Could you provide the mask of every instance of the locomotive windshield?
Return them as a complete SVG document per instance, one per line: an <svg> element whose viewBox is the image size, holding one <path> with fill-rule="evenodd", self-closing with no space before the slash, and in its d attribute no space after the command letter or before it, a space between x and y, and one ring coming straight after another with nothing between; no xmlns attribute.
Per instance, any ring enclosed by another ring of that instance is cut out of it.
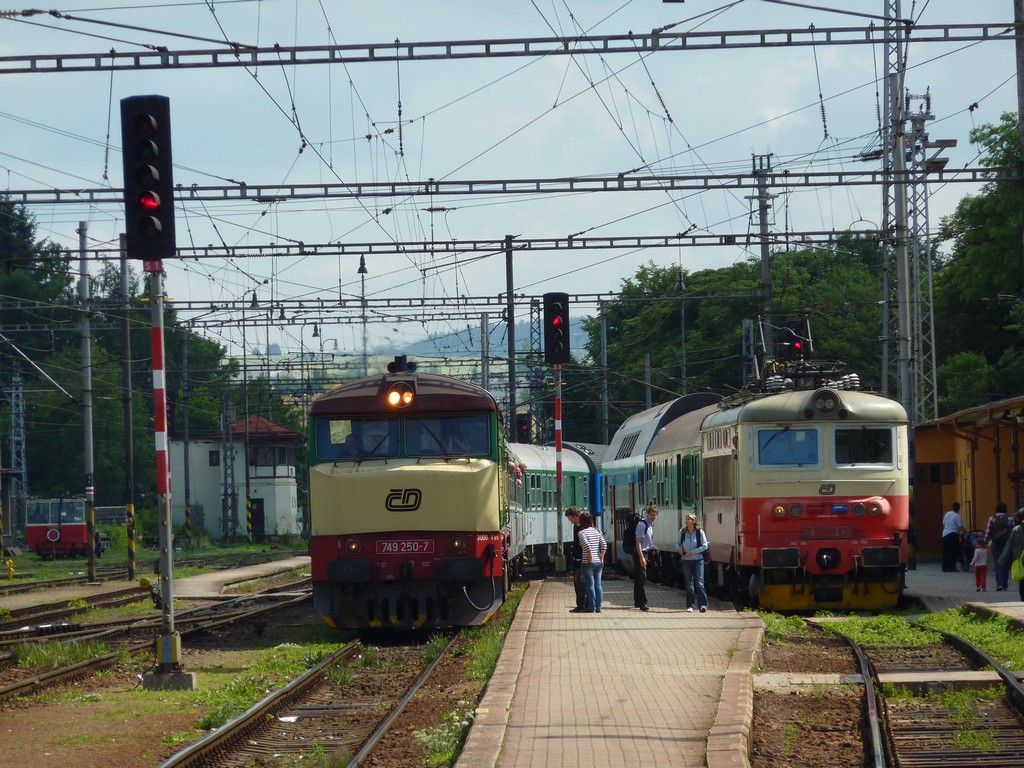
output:
<svg viewBox="0 0 1024 768"><path fill-rule="evenodd" d="M65 499L61 500L31 500L27 502L26 512L28 525L50 525L80 523L85 522L85 511L84 500L78 499Z"/></svg>
<svg viewBox="0 0 1024 768"><path fill-rule="evenodd" d="M397 418L388 419L338 418L322 418L317 420L315 433L317 455L322 459L340 459L357 460L371 458L387 458L399 456L399 423Z"/></svg>
<svg viewBox="0 0 1024 768"><path fill-rule="evenodd" d="M315 422L316 454L322 460L358 460L392 458L402 455L410 457L461 457L489 455L491 450L490 421L488 414L449 416L412 416L387 419L373 418L320 418Z"/></svg>
<svg viewBox="0 0 1024 768"><path fill-rule="evenodd" d="M475 456L487 455L490 451L489 419L487 414L476 414L459 416L438 416L406 417L405 422L405 449L408 456L428 457Z"/></svg>
<svg viewBox="0 0 1024 768"><path fill-rule="evenodd" d="M835 461L837 466L874 465L893 466L893 430L889 427L878 428L866 427L835 428Z"/></svg>
<svg viewBox="0 0 1024 768"><path fill-rule="evenodd" d="M766 428L757 430L758 454L758 464L762 466L804 466L819 464L818 432L814 429L795 429L788 426L780 428Z"/></svg>

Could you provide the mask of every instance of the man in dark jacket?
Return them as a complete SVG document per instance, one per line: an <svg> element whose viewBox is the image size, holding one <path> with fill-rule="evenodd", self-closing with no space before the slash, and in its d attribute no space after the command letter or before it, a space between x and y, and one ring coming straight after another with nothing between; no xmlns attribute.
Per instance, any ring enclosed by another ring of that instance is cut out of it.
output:
<svg viewBox="0 0 1024 768"><path fill-rule="evenodd" d="M1009 537L1003 550L1000 558L997 562L1009 571L1014 560L1020 558L1024 552L1024 508L1018 510L1016 518L1018 525L1014 528ZM1019 587L1020 600L1024 602L1024 580L1018 581Z"/></svg>
<svg viewBox="0 0 1024 768"><path fill-rule="evenodd" d="M995 564L996 586L997 591L1004 591L1008 588L1009 572L1009 564L1005 568L999 563L1003 550L1009 539L1010 534L1014 527L1014 521L1008 513L1007 505L1001 501L996 504L995 512L988 520L984 539L991 544L993 559Z"/></svg>
<svg viewBox="0 0 1024 768"><path fill-rule="evenodd" d="M582 569L582 548L579 538L580 527L579 518L581 511L578 507L571 506L565 510L565 516L572 524L572 539L569 551L574 584L576 605L570 612L577 613L586 612L586 594L583 582Z"/></svg>

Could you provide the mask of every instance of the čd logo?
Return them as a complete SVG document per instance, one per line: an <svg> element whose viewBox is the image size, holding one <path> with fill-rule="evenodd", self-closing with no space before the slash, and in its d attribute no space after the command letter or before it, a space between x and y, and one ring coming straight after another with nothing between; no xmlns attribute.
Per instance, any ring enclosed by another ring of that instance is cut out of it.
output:
<svg viewBox="0 0 1024 768"><path fill-rule="evenodd" d="M407 488L405 489L391 489L386 498L385 505L386 509L390 511L415 511L420 507L422 495L420 490L415 488Z"/></svg>

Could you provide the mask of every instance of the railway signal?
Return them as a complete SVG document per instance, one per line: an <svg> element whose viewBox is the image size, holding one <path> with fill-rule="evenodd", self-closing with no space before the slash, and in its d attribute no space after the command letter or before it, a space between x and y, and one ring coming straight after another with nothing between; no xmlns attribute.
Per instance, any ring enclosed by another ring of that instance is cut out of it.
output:
<svg viewBox="0 0 1024 768"><path fill-rule="evenodd" d="M559 292L552 292L543 294L544 342L545 361L550 364L559 365L570 361L569 319L568 306L568 294Z"/></svg>
<svg viewBox="0 0 1024 768"><path fill-rule="evenodd" d="M128 258L156 261L174 257L176 252L169 98L160 95L131 96L121 100L121 118L125 216L126 250Z"/></svg>
<svg viewBox="0 0 1024 768"><path fill-rule="evenodd" d="M787 359L804 360L809 359L814 351L808 318L786 323L783 327L781 337L776 345L778 358L783 360Z"/></svg>

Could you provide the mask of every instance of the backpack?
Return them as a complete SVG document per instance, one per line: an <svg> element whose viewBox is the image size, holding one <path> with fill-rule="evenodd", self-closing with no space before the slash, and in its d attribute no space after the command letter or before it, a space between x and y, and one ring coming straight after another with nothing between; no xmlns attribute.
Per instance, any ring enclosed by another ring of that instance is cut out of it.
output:
<svg viewBox="0 0 1024 768"><path fill-rule="evenodd" d="M622 543L623 548L626 554L635 557L636 549L636 528L639 523L643 522L645 525L645 532L649 526L649 524L646 519L642 519L636 512L630 512L626 517L625 528L623 532Z"/></svg>
<svg viewBox="0 0 1024 768"><path fill-rule="evenodd" d="M704 550L701 554L705 563L710 563L710 554L709 541L706 534L699 526L695 526L695 532L697 536L698 547L699 546L703 536L703 543L708 544L708 548ZM680 532L680 545L685 534L685 526Z"/></svg>
<svg viewBox="0 0 1024 768"><path fill-rule="evenodd" d="M1002 542L1006 540L1013 526L1012 525L1008 514L998 514L993 517L992 532L992 540L995 542Z"/></svg>

